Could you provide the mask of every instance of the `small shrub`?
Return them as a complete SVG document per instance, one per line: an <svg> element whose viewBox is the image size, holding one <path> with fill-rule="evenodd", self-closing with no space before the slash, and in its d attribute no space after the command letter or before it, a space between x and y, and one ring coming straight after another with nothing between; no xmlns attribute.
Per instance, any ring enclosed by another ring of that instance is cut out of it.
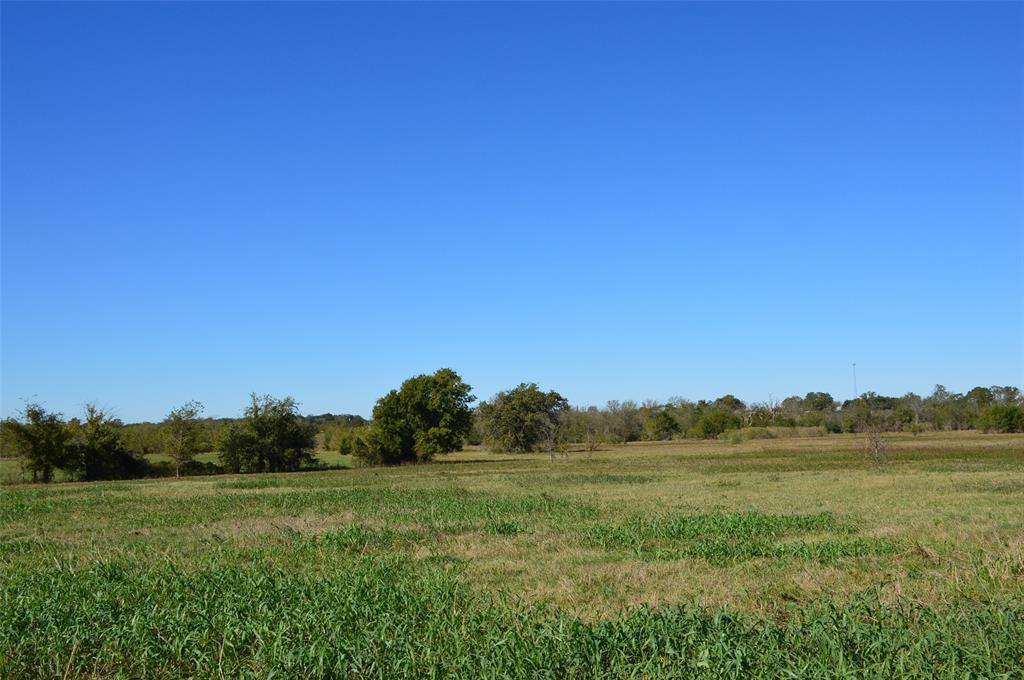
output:
<svg viewBox="0 0 1024 680"><path fill-rule="evenodd" d="M889 443L881 431L873 431L869 433L866 451L867 456L874 464L879 465L886 463L888 459Z"/></svg>

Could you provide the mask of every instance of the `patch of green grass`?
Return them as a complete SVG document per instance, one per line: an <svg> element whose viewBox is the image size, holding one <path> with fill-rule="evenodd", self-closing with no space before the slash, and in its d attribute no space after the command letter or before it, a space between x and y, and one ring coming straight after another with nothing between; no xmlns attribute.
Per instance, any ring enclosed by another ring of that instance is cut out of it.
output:
<svg viewBox="0 0 1024 680"><path fill-rule="evenodd" d="M160 565L143 570L104 561L79 572L60 567L19 572L0 581L0 672L3 677L360 677L645 678L836 677L1007 677L1019 671L1024 637L1024 614L1019 603L1003 602L938 611L911 605L889 607L866 595L843 606L809 606L782 622L695 607L638 608L615 622L592 622L525 603L485 598L468 591L452 571L418 568L403 558L380 557L349 560L343 573L326 579L258 565L212 564L191 573Z"/></svg>
<svg viewBox="0 0 1024 680"><path fill-rule="evenodd" d="M838 520L831 512L812 515L771 515L755 512L740 513L707 513L658 517L635 517L618 523L595 523L581 531L585 544L606 549L623 549L641 558L654 559L700 558L716 564L760 558L781 559L789 558L833 562L843 557L856 557L893 553L897 546L893 541L873 538L849 538L855 530L853 523ZM780 540L788 536L824 532L840 534L843 538L786 542Z"/></svg>
<svg viewBox="0 0 1024 680"><path fill-rule="evenodd" d="M647 474L619 474L605 473L581 474L561 474L547 477L547 481L554 485L615 485L644 484L660 480L663 476Z"/></svg>
<svg viewBox="0 0 1024 680"><path fill-rule="evenodd" d="M284 485L283 481L278 477L266 475L256 475L249 478L239 478L215 482L214 486L217 488L234 489L259 489L280 487Z"/></svg>
<svg viewBox="0 0 1024 680"><path fill-rule="evenodd" d="M0 677L154 678L185 677L589 677L1006 677L1024 665L1024 565L1019 490L1024 482L1024 436L946 433L893 437L889 464L874 467L864 458L862 437L779 438L744 442L670 442L627 446L551 461L545 455L493 455L477 449L404 468L8 487L0 489Z"/></svg>
<svg viewBox="0 0 1024 680"><path fill-rule="evenodd" d="M409 541L418 535L414 532L385 529L377 530L356 525L352 525L339 530L333 531L316 538L311 541L314 546L323 547L350 552L367 552L373 549L391 548L403 541Z"/></svg>

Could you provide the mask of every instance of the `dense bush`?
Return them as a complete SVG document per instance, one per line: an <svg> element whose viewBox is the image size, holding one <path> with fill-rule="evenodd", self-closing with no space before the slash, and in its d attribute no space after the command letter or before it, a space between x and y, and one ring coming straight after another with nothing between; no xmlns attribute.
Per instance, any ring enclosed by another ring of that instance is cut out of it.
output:
<svg viewBox="0 0 1024 680"><path fill-rule="evenodd" d="M418 375L403 382L399 390L393 390L377 401L373 411L372 427L365 437L365 446L355 444L352 452L367 463L392 465L404 462L429 460L435 455L460 450L473 425L473 414L468 405L476 398L471 395L471 389L453 369L443 368L430 375Z"/></svg>
<svg viewBox="0 0 1024 680"><path fill-rule="evenodd" d="M568 401L555 391L544 392L534 383L523 383L512 389L498 393L491 401L481 403L478 409L486 441L493 450L507 452L527 452L541 450L553 450L562 414L568 410Z"/></svg>
<svg viewBox="0 0 1024 680"><path fill-rule="evenodd" d="M70 463L70 452L68 448L71 432L62 419L61 414L47 412L40 404L31 403L26 405L19 419L9 418L3 421L2 437L5 447L20 457L25 470L31 474L32 481L51 482L55 470L68 467Z"/></svg>
<svg viewBox="0 0 1024 680"><path fill-rule="evenodd" d="M1012 432L1024 432L1024 407L1014 404L995 404L986 408L979 417L978 426L986 432L991 431L1007 433Z"/></svg>
<svg viewBox="0 0 1024 680"><path fill-rule="evenodd" d="M259 396L253 393L243 421L230 427L224 435L221 448L221 464L228 470L234 472L274 472L298 470L314 462L315 428L299 416L295 400L290 397L278 399L269 395Z"/></svg>
<svg viewBox="0 0 1024 680"><path fill-rule="evenodd" d="M740 419L736 414L721 410L714 410L699 416L693 426L687 434L691 437L705 439L712 439L717 437L728 430L739 428L742 424Z"/></svg>

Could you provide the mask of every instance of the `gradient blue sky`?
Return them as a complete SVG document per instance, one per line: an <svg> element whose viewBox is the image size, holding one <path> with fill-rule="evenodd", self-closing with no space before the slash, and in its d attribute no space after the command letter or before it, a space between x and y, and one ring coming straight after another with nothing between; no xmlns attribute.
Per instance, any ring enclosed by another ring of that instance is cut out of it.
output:
<svg viewBox="0 0 1024 680"><path fill-rule="evenodd" d="M91 399L127 420L156 419L186 399L201 399L212 416L237 416L250 391L295 395L305 412L369 413L376 398L412 374L453 366L483 398L524 380L559 390L574 403L599 404L609 399L737 396L750 401L821 389L849 399L855 361L861 389L889 393L1024 382L1024 5L1020 4L148 4L2 3L2 412L7 416L32 397L70 416Z"/></svg>

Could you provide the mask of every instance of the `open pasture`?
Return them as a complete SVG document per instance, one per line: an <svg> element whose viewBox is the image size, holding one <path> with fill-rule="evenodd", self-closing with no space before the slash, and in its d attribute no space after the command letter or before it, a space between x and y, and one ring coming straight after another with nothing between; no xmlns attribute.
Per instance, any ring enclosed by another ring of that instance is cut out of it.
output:
<svg viewBox="0 0 1024 680"><path fill-rule="evenodd" d="M876 466L864 455L864 436L639 444L558 458L465 451L426 465L305 473L5 487L0 493L0 676L5 677L826 677L1019 677L1024 663L1024 435L942 434L892 435L888 463Z"/></svg>

